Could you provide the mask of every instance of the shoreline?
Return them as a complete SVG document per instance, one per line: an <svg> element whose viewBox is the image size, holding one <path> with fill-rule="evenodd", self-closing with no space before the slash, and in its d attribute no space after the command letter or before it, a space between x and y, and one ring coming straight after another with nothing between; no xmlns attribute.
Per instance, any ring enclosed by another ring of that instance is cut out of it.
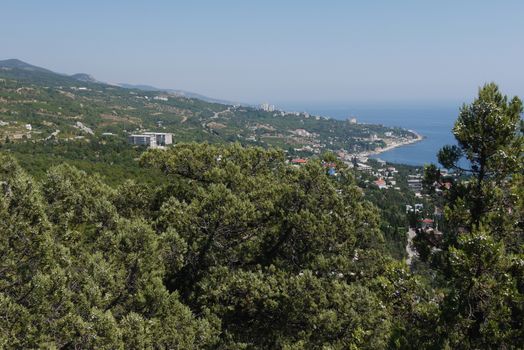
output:
<svg viewBox="0 0 524 350"><path fill-rule="evenodd" d="M416 137L416 138L400 142L394 142L391 144L386 146L386 147L375 149L376 150L362 152L356 155L358 157L368 157L373 155L377 155L394 149L400 147L416 143L421 141L425 139L426 138L422 135L412 130L408 130L417 136Z"/></svg>

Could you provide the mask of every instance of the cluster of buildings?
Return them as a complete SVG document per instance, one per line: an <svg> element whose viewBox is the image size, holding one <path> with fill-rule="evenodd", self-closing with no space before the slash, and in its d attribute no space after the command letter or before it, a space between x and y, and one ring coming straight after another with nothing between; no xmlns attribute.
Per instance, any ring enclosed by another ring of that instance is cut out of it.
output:
<svg viewBox="0 0 524 350"><path fill-rule="evenodd" d="M421 203L417 203L413 205L415 206L410 205L406 205L406 213L415 212L413 213L418 213L422 212L423 208L423 204Z"/></svg>
<svg viewBox="0 0 524 350"><path fill-rule="evenodd" d="M373 182L379 189L384 189L393 188L397 190L401 188L397 187L397 183L394 175L398 173L398 171L395 167L389 166L391 167L386 167L380 168L373 172L373 175L379 178Z"/></svg>
<svg viewBox="0 0 524 350"><path fill-rule="evenodd" d="M162 96L156 96L152 98L155 100L157 100L166 102L170 99L166 96L160 95Z"/></svg>
<svg viewBox="0 0 524 350"><path fill-rule="evenodd" d="M145 132L141 134L133 134L128 137L129 144L151 147L149 148L157 148L166 146L172 144L173 140L172 133L150 132Z"/></svg>
<svg viewBox="0 0 524 350"><path fill-rule="evenodd" d="M274 112L276 109L274 105L271 105L267 103L263 103L260 105L260 109L267 112Z"/></svg>
<svg viewBox="0 0 524 350"><path fill-rule="evenodd" d="M292 132L292 133L298 136L303 137L307 137L318 136L316 135L311 133L304 129L297 129L293 131Z"/></svg>

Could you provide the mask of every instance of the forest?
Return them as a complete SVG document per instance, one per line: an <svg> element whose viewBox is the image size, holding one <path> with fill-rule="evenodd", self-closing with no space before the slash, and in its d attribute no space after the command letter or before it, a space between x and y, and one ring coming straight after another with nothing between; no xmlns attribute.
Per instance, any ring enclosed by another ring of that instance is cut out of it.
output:
<svg viewBox="0 0 524 350"><path fill-rule="evenodd" d="M440 165L427 166L424 181L428 198L444 208L442 230L438 238L421 231L413 242L419 256L415 265L409 266L401 253L405 243L405 233L398 230L407 220L398 215L398 198L364 190L355 172L328 152L299 167L290 165L283 149L244 146L237 143L179 143L165 150L153 149L136 154L129 150L114 174L120 180L111 182L111 168L102 166L103 176L86 169L93 160L88 153L74 161L27 169L53 149L34 151L21 147L21 159L6 147L0 148L0 348L102 349L520 349L524 343L524 131L522 100L505 96L493 82L480 88L476 100L462 106L454 127L455 145L444 145L438 156ZM461 174L449 189L437 195L432 189L442 181L442 169ZM125 169L134 166L136 172L123 182ZM325 162L336 163L336 174L328 173Z"/></svg>

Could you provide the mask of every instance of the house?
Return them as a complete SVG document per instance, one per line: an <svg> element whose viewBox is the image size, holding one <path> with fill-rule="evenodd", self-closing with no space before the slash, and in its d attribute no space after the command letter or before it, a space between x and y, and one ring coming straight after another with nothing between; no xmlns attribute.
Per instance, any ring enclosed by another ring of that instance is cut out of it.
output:
<svg viewBox="0 0 524 350"><path fill-rule="evenodd" d="M292 162L290 163L298 165L306 164L308 162L307 159L299 158L297 158L290 161Z"/></svg>
<svg viewBox="0 0 524 350"><path fill-rule="evenodd" d="M321 164L325 167L330 168L336 168L336 163L330 162L324 162Z"/></svg>
<svg viewBox="0 0 524 350"><path fill-rule="evenodd" d="M382 178L377 179L379 180L374 181L374 184L380 188L378 189L387 189L386 181Z"/></svg>
<svg viewBox="0 0 524 350"><path fill-rule="evenodd" d="M425 230L428 229L433 228L434 220L427 218L419 220L419 223L421 227L421 229Z"/></svg>
<svg viewBox="0 0 524 350"><path fill-rule="evenodd" d="M372 168L371 166L361 163L357 163L357 169L368 173L371 173L373 169Z"/></svg>

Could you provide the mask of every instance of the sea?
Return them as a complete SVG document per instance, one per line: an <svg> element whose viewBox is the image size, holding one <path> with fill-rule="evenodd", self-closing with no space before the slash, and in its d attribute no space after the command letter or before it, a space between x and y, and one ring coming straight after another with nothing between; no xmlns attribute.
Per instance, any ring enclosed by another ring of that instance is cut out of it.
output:
<svg viewBox="0 0 524 350"><path fill-rule="evenodd" d="M358 123L382 124L386 126L399 127L416 131L424 137L422 141L401 147L373 156L375 158L379 158L388 162L420 166L431 163L437 164L437 153L444 145L456 143L452 133L452 129L459 112L459 105L425 106L421 105L413 106L393 106L328 107L324 106L320 107L310 106L305 109L292 109L299 111L306 111L311 114L329 117L344 120L348 118L356 118Z"/></svg>

